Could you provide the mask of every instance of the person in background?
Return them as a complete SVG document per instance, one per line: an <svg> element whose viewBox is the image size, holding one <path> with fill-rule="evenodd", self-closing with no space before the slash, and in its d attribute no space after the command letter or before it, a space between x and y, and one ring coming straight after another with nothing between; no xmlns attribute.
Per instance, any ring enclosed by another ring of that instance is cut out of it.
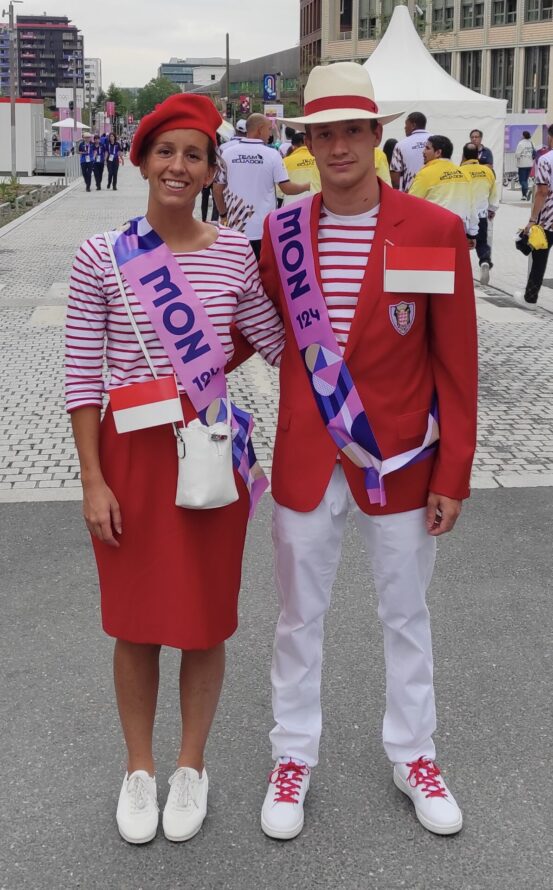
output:
<svg viewBox="0 0 553 890"><path fill-rule="evenodd" d="M471 249L475 247L475 241L478 231L478 220L473 202L471 186L463 171L452 161L453 145L449 138L441 135L428 136L423 153L424 159L424 166L416 175L409 190L409 194L428 200L449 210L461 218L465 228L465 232Z"/></svg>
<svg viewBox="0 0 553 890"><path fill-rule="evenodd" d="M102 179L103 177L105 157L105 151L101 143L99 134L95 134L94 137L92 149L92 165L96 186L96 190L101 190Z"/></svg>
<svg viewBox="0 0 553 890"><path fill-rule="evenodd" d="M217 222L219 219L219 213L212 192L212 183L202 188L201 203L201 207L202 221L206 223L208 214L210 196L212 201L212 207L211 222ZM222 141L219 132L216 135L218 149L220 150Z"/></svg>
<svg viewBox="0 0 553 890"><path fill-rule="evenodd" d="M305 144L305 134L301 132L295 132L291 138L291 150L283 161L291 183L309 183L311 191L296 195L285 195L277 185L277 197L282 200L282 205L296 201L321 190L320 176L315 159Z"/></svg>
<svg viewBox="0 0 553 890"><path fill-rule="evenodd" d="M483 132L478 129L473 129L470 133L470 142L476 145L478 153L478 160L480 164L490 166L493 170L493 162L494 164L493 154L490 149L486 147L482 144Z"/></svg>
<svg viewBox="0 0 553 890"><path fill-rule="evenodd" d="M86 191L90 193L91 187L93 160L93 147L90 138L90 134L85 134L78 147L78 151L80 156L81 173L85 182Z"/></svg>
<svg viewBox="0 0 553 890"><path fill-rule="evenodd" d="M292 146L292 139L296 131L292 128L286 125L285 130L285 139L281 143L279 150L282 157L285 158L289 152Z"/></svg>
<svg viewBox="0 0 553 890"><path fill-rule="evenodd" d="M228 141L224 142L220 145L220 150L222 154L232 145L239 141L246 136L246 120L241 119L236 122L235 128L235 134Z"/></svg>
<svg viewBox="0 0 553 890"><path fill-rule="evenodd" d="M117 190L117 181L119 165L124 163L120 144L116 139L115 134L111 132L108 138L106 156L108 175L107 189L113 188L113 190Z"/></svg>
<svg viewBox="0 0 553 890"><path fill-rule="evenodd" d="M532 225L538 224L543 227L547 239L548 247L532 251L530 271L524 295L519 292L515 292L515 299L531 309L535 308L543 281L551 248L553 244L553 124L548 127L548 150L540 156L536 164L535 185L534 197L529 221L524 231L528 233Z"/></svg>
<svg viewBox="0 0 553 890"><path fill-rule="evenodd" d="M394 188L407 192L416 174L424 165L423 149L430 134L426 129L427 120L425 115L420 112L412 112L407 116L404 126L406 136L395 145L390 166L392 184Z"/></svg>
<svg viewBox="0 0 553 890"><path fill-rule="evenodd" d="M531 140L529 131L523 131L522 138L518 143L515 150L515 158L522 195L520 200L530 200L528 182L531 169L534 163L536 152L533 144Z"/></svg>
<svg viewBox="0 0 553 890"><path fill-rule="evenodd" d="M213 193L222 221L229 227L246 234L258 259L259 257L264 219L269 212L276 208L275 186L279 185L284 194L297 196L310 190L310 183L298 184L290 182L284 163L277 151L269 148L267 144L271 135L272 121L262 114L254 113L247 120L247 136L228 147L223 156L224 162L213 185Z"/></svg>
<svg viewBox="0 0 553 890"><path fill-rule="evenodd" d="M387 158L388 166L390 166L394 149L398 141L397 139L393 138L389 138L383 143L382 149Z"/></svg>
<svg viewBox="0 0 553 890"><path fill-rule="evenodd" d="M375 169L377 177L387 184L392 185L389 167L389 162L384 150L379 147L375 147L374 151L375 165Z"/></svg>
<svg viewBox="0 0 553 890"><path fill-rule="evenodd" d="M489 282L489 274L493 265L491 257L491 248L488 242L488 221L493 220L499 206L496 178L492 169L488 166L479 164L477 148L473 143L466 143L463 148L461 168L467 177L471 187L474 210L478 218L478 230L475 247L480 267L480 283L486 286Z"/></svg>

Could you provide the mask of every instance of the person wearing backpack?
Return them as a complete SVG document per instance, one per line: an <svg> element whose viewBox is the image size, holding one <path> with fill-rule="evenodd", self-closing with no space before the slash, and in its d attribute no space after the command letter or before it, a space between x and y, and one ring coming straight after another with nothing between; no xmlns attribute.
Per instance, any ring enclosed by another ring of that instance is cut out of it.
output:
<svg viewBox="0 0 553 890"><path fill-rule="evenodd" d="M523 131L522 138L517 145L515 152L515 156L522 193L521 200L529 200L530 196L528 185L529 174L534 162L536 152L530 137L530 131Z"/></svg>

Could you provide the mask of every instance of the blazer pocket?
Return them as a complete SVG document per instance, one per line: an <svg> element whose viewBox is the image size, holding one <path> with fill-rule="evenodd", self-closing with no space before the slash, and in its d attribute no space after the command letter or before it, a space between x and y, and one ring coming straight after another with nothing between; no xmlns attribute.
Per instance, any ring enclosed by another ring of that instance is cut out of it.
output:
<svg viewBox="0 0 553 890"><path fill-rule="evenodd" d="M398 434L400 439L418 439L423 438L426 432L428 424L428 411L423 409L415 412L399 416L398 421Z"/></svg>
<svg viewBox="0 0 553 890"><path fill-rule="evenodd" d="M292 413L290 409L284 406L281 406L279 411L277 425L278 429L280 429L284 431L288 430L290 426Z"/></svg>

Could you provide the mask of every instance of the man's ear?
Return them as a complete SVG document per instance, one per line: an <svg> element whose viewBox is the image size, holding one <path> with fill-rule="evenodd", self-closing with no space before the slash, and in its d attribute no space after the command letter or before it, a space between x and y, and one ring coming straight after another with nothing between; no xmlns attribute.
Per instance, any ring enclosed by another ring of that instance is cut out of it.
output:
<svg viewBox="0 0 553 890"><path fill-rule="evenodd" d="M383 133L383 125L378 121L374 129L375 141L375 148L381 144Z"/></svg>

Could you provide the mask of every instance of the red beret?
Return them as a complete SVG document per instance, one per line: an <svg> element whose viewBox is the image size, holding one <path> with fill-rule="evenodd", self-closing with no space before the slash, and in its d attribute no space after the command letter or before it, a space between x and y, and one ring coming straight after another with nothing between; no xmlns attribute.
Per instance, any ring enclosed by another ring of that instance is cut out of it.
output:
<svg viewBox="0 0 553 890"><path fill-rule="evenodd" d="M140 163L142 150L146 141L163 132L178 129L193 129L205 133L216 145L216 132L222 122L222 117L211 100L205 96L182 93L170 96L156 107L154 111L142 118L133 138L130 154L130 160L137 167Z"/></svg>

